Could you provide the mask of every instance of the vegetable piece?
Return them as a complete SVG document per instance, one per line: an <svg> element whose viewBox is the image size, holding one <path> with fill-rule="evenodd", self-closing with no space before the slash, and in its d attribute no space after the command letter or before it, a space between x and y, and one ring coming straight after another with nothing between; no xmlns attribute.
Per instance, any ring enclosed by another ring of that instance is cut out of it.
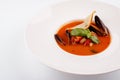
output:
<svg viewBox="0 0 120 80"><path fill-rule="evenodd" d="M77 44L80 40L81 39L83 38L79 36L76 36L74 40L75 40L75 41Z"/></svg>
<svg viewBox="0 0 120 80"><path fill-rule="evenodd" d="M89 38L91 35L91 33L89 29L77 28L75 29L74 29L69 33L73 36L83 36Z"/></svg>
<svg viewBox="0 0 120 80"><path fill-rule="evenodd" d="M71 42L72 44L79 43L79 41L83 38L80 36L72 36L71 38Z"/></svg>
<svg viewBox="0 0 120 80"><path fill-rule="evenodd" d="M91 36L90 38L94 43L98 44L99 42L99 38L98 40L97 36Z"/></svg>
<svg viewBox="0 0 120 80"><path fill-rule="evenodd" d="M92 42L90 41L92 40L88 39L84 42L84 46L86 46L90 44Z"/></svg>
<svg viewBox="0 0 120 80"><path fill-rule="evenodd" d="M80 40L80 44L83 44L86 40L86 38L84 37Z"/></svg>

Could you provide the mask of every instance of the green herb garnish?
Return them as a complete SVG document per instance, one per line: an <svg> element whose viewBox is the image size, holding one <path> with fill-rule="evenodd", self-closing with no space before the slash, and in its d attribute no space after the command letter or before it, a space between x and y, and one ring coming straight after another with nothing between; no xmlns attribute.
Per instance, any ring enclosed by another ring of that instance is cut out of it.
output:
<svg viewBox="0 0 120 80"><path fill-rule="evenodd" d="M73 29L70 33L72 36L84 36L88 38L91 36L90 30L88 29L78 28Z"/></svg>
<svg viewBox="0 0 120 80"><path fill-rule="evenodd" d="M71 37L72 36L82 36L86 37L90 39L95 43L98 44L99 42L99 40L96 36L92 35L89 29L77 28L76 28L74 29L70 32Z"/></svg>

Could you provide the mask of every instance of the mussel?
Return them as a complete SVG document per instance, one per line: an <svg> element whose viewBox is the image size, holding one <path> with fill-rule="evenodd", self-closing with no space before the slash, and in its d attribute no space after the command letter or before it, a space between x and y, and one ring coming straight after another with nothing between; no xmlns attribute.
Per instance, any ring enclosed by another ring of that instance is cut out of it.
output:
<svg viewBox="0 0 120 80"><path fill-rule="evenodd" d="M103 36L105 36L109 34L109 30L108 29L101 19L96 15L95 18L95 23L96 25L103 34Z"/></svg>
<svg viewBox="0 0 120 80"><path fill-rule="evenodd" d="M65 46L66 44L61 37L57 34L55 34L54 37L57 42L60 43L60 44Z"/></svg>
<svg viewBox="0 0 120 80"><path fill-rule="evenodd" d="M97 35L102 36L107 36L109 34L109 30L108 29L99 17L96 15L95 18L95 25L91 24L89 28L89 29L97 34Z"/></svg>

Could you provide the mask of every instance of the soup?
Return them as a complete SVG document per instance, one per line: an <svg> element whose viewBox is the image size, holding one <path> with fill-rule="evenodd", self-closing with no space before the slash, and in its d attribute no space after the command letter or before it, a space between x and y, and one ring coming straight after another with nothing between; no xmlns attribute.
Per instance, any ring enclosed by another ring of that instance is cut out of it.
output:
<svg viewBox="0 0 120 80"><path fill-rule="evenodd" d="M106 27L102 29L99 29L100 27L99 28L97 24L96 26L96 22L90 22L89 28L84 28L86 29L76 27L76 28L73 27L80 25L81 23L82 25L84 21L82 20L75 20L77 21L73 21L66 24L61 27L55 35L55 40L56 38L57 43L61 49L62 49L67 52L72 54L85 56L92 55L100 53L106 49L109 45L111 41L111 36L110 36L108 28ZM102 24L104 27L105 25L102 22ZM97 17L99 18L98 15ZM100 23L99 26L100 25L101 25ZM92 27L93 26L95 27Z"/></svg>

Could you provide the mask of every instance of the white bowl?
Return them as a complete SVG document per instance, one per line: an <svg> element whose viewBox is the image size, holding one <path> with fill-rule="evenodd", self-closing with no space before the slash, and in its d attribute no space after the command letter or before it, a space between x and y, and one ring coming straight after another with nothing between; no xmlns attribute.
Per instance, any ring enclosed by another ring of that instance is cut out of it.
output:
<svg viewBox="0 0 120 80"><path fill-rule="evenodd" d="M120 21L119 23L120 15L120 9L114 6L100 2L98 2L90 0L71 0L67 1L50 6L47 8L42 10L40 14L33 19L28 26L26 32L26 38L28 46L32 52L38 56L39 56L40 61L48 66L57 70L69 73L77 74L86 75L100 74L109 72L120 69L120 36L119 38L120 32ZM54 35L61 25L72 20L81 19L85 18L86 16L90 14L93 10L96 10L97 13L96 13L103 21L106 24L110 31L112 39L109 47L104 51L102 53L90 56L79 56L68 53L59 48L54 39Z"/></svg>

